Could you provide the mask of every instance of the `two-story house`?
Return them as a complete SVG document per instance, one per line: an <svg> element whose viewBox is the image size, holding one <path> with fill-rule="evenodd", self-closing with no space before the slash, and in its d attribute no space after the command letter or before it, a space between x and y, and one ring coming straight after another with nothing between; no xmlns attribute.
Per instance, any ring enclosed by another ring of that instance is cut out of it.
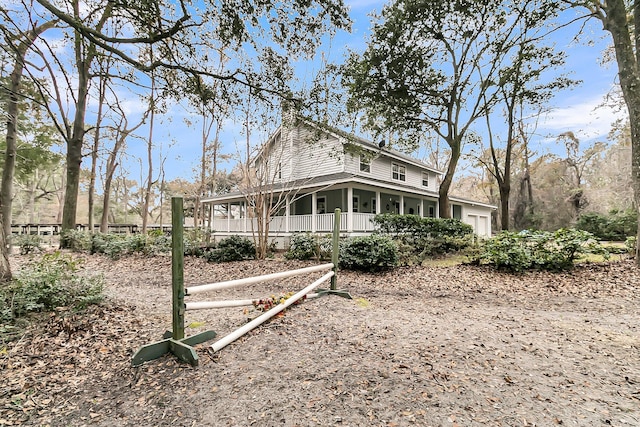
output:
<svg viewBox="0 0 640 427"><path fill-rule="evenodd" d="M265 143L255 161L253 174L259 177L259 185L249 186L246 190L203 199L202 202L212 208L210 227L218 237L234 234L251 234L257 227L254 205L258 199L251 192L269 192L268 200L279 205L271 210L269 234L282 245L292 233L301 232L328 233L333 229L334 210L339 207L342 211L340 224L341 232L348 235L360 235L370 233L374 228L371 219L378 213L411 214L435 218L438 214L438 178L441 172L407 155L344 132L301 119L293 126L281 126ZM491 236L491 213L496 206L456 197L450 197L452 216L471 225L478 236L487 237Z"/></svg>

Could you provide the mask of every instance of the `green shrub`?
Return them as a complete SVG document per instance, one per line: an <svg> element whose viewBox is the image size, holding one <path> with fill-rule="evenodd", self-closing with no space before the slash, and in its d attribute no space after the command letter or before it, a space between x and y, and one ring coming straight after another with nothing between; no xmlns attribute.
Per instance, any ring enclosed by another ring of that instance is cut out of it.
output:
<svg viewBox="0 0 640 427"><path fill-rule="evenodd" d="M102 233L94 233L92 236L92 242L91 253L101 253L106 255L113 259L118 259L122 256L128 253L128 236L125 235Z"/></svg>
<svg viewBox="0 0 640 427"><path fill-rule="evenodd" d="M625 247L627 248L628 253L632 254L633 256L636 252L637 244L637 237L635 236L631 236L626 239L625 243Z"/></svg>
<svg viewBox="0 0 640 427"><path fill-rule="evenodd" d="M149 234L136 233L127 235L124 239L123 246L124 253L129 254L139 253L142 254L150 254L150 249L151 239Z"/></svg>
<svg viewBox="0 0 640 427"><path fill-rule="evenodd" d="M42 240L39 235L20 234L22 235L13 236L13 245L20 247L20 254L24 255L41 251L41 246Z"/></svg>
<svg viewBox="0 0 640 427"><path fill-rule="evenodd" d="M378 232L394 239L400 249L400 265L407 265L417 264L428 257L440 255L455 251L459 251L472 245L474 241L473 227L456 219L425 218L415 215L378 214L372 219Z"/></svg>
<svg viewBox="0 0 640 427"><path fill-rule="evenodd" d="M577 229L583 230L591 233L601 240L616 241L625 241L628 236L632 236L637 234L637 211L632 209L622 211L614 210L610 211L608 215L603 215L595 213L585 213L580 216L576 224Z"/></svg>
<svg viewBox="0 0 640 427"><path fill-rule="evenodd" d="M76 230L63 230L60 235L61 243L62 244L66 243L65 247L73 251L78 252L88 252L92 250L92 234L86 231Z"/></svg>
<svg viewBox="0 0 640 427"><path fill-rule="evenodd" d="M65 233L69 242L72 244L71 249L78 252L84 252L104 254L113 259L118 259L123 256L131 254L158 255L157 254L167 253L171 251L171 236L167 236L161 230L155 230L145 234L124 234L102 233L98 232L92 234L87 232L72 230Z"/></svg>
<svg viewBox="0 0 640 427"><path fill-rule="evenodd" d="M4 322L23 316L29 312L50 311L58 307L71 307L75 309L81 309L91 304L99 303L103 298L104 279L100 276L88 277L79 275L77 261L73 260L71 256L56 252L51 254L45 254L43 258L24 268L12 283L0 289L0 316Z"/></svg>
<svg viewBox="0 0 640 427"><path fill-rule="evenodd" d="M211 233L209 230L199 227L184 231L184 247L185 255L196 256L201 257L205 256L205 253L215 247L215 244L211 243Z"/></svg>
<svg viewBox="0 0 640 427"><path fill-rule="evenodd" d="M552 271L559 271L571 268L576 260L586 254L600 254L607 257L608 253L598 242L592 234L582 230L568 229L560 229L554 232L536 231L523 231L519 233L504 231L493 238L484 242L479 253L474 261L478 263L491 265L499 269L503 269L512 272L521 272L525 270L536 269Z"/></svg>
<svg viewBox="0 0 640 427"><path fill-rule="evenodd" d="M171 236L164 233L160 230L155 230L148 233L147 248L146 255L154 255L170 253L172 248Z"/></svg>
<svg viewBox="0 0 640 427"><path fill-rule="evenodd" d="M332 250L332 241L331 236L320 236L309 233L297 233L292 236L288 251L284 253L285 258L290 259L305 260L314 259L318 260L323 259L330 259Z"/></svg>
<svg viewBox="0 0 640 427"><path fill-rule="evenodd" d="M218 262L239 261L249 259L254 259L256 253L255 244L249 239L234 235L220 240L216 248L204 254L209 261Z"/></svg>
<svg viewBox="0 0 640 427"><path fill-rule="evenodd" d="M345 241L342 245L340 255L340 266L347 269L374 272L394 268L398 262L398 253L396 245L390 237L378 234L374 234L369 236L353 238Z"/></svg>

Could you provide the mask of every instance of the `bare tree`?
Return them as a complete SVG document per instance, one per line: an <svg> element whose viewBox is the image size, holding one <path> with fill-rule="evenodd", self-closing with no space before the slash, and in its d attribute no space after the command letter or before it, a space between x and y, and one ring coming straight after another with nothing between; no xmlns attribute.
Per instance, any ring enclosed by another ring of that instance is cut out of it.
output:
<svg viewBox="0 0 640 427"><path fill-rule="evenodd" d="M565 146L567 154L565 161L567 165L569 175L568 180L571 184L571 191L566 200L573 208L574 219L577 219L588 204L588 200L585 196L585 191L583 179L585 168L599 156L605 148L604 143L598 142L583 150L580 149L580 142L574 133L569 131L563 133L558 136L557 140Z"/></svg>
<svg viewBox="0 0 640 427"><path fill-rule="evenodd" d="M118 165L117 161L121 150L125 147L127 139L139 128L143 125L150 111L145 112L138 122L129 127L129 121L127 115L122 108L116 98L115 105L111 108L119 110L120 121L117 127L112 130L114 145L110 151L106 162L103 191L103 209L100 224L100 231L107 234L108 228L110 206L111 186L115 170Z"/></svg>
<svg viewBox="0 0 640 427"><path fill-rule="evenodd" d="M0 25L0 30L4 33L6 42L4 49L14 60L9 82L6 112L7 116L6 143L2 180L0 191L0 222L2 222L2 232L0 232L0 281L6 281L11 279L11 272L8 260L8 254L11 246L7 240L11 233L13 189L16 160L17 130L22 81L26 56L28 51L39 36L48 29L53 28L58 20L51 20L39 25L35 24L30 25L30 29L25 31L16 27L8 28L4 25ZM6 12L2 8L2 13L6 17ZM12 22L10 19L5 22Z"/></svg>

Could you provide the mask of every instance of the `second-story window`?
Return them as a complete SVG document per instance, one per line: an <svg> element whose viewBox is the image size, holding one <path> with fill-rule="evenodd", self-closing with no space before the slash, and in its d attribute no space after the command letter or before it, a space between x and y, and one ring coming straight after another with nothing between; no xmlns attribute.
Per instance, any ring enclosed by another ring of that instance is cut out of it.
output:
<svg viewBox="0 0 640 427"><path fill-rule="evenodd" d="M422 172L422 185L425 187L429 187L429 176L427 172Z"/></svg>
<svg viewBox="0 0 640 427"><path fill-rule="evenodd" d="M282 179L282 163L278 161L276 173L276 177L279 179Z"/></svg>
<svg viewBox="0 0 640 427"><path fill-rule="evenodd" d="M359 167L361 172L371 173L371 159L366 156L361 154L359 157Z"/></svg>
<svg viewBox="0 0 640 427"><path fill-rule="evenodd" d="M406 181L406 166L395 163L392 163L392 176L393 180Z"/></svg>

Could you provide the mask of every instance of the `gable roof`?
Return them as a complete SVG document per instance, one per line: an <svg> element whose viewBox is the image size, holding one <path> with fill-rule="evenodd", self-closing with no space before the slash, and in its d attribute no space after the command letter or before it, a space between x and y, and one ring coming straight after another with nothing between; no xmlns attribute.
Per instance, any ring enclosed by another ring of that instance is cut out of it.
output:
<svg viewBox="0 0 640 427"><path fill-rule="evenodd" d="M299 117L298 120L320 131L328 133L340 140L343 144L348 143L359 145L365 149L381 153L390 158L410 164L430 171L439 175L443 175L443 172L430 166L424 162L392 148L381 147L377 144L364 138L326 124L302 117Z"/></svg>
<svg viewBox="0 0 640 427"><path fill-rule="evenodd" d="M378 144L348 132L326 124L298 115L295 119L295 126L303 124L313 128L321 132L326 133L336 138L344 145L349 143L358 145L367 150L382 154L390 158L419 167L420 169L424 169L439 175L443 175L443 172L430 166L424 162L392 148L381 148ZM267 148L282 132L283 128L282 123L267 139L256 155L254 161L263 156L264 152Z"/></svg>

